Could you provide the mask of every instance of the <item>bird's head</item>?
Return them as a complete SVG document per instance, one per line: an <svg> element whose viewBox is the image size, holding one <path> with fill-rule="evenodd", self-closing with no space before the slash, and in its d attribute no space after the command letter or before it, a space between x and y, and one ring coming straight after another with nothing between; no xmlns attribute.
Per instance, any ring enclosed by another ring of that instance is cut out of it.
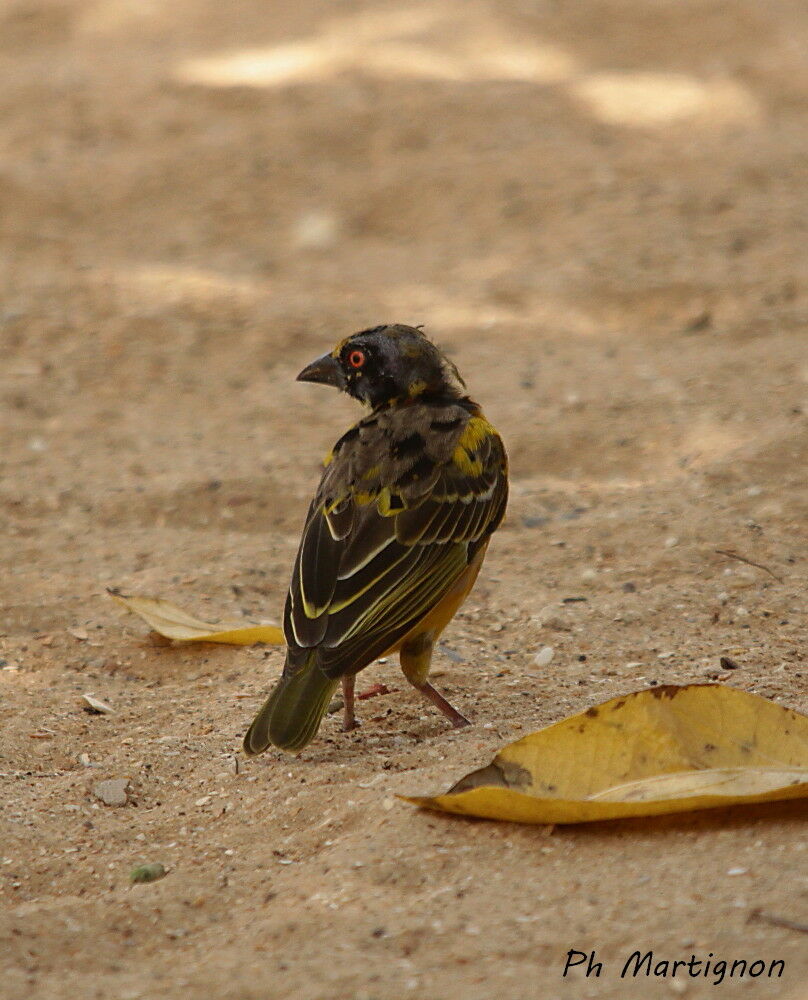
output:
<svg viewBox="0 0 808 1000"><path fill-rule="evenodd" d="M395 324L381 326L358 332L343 340L330 352L318 358L300 372L297 380L326 384L341 389L372 408L396 401L404 402L423 397L462 398L466 392L465 386L455 367L420 330L409 326Z"/></svg>

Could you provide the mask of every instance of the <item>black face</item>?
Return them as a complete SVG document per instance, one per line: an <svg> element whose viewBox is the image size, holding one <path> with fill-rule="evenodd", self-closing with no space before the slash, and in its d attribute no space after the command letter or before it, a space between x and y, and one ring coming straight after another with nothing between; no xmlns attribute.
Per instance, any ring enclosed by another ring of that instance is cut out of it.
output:
<svg viewBox="0 0 808 1000"><path fill-rule="evenodd" d="M332 352L317 359L300 373L298 380L325 383L339 388L373 408L390 402L427 395L454 396L462 395L465 389L454 367L419 330L401 325L379 327L357 333L340 343Z"/></svg>
<svg viewBox="0 0 808 1000"><path fill-rule="evenodd" d="M395 352L376 335L372 332L364 332L350 338L339 347L338 357L345 380L345 391L367 405L374 407L401 395L403 390L396 376L399 367L396 363Z"/></svg>

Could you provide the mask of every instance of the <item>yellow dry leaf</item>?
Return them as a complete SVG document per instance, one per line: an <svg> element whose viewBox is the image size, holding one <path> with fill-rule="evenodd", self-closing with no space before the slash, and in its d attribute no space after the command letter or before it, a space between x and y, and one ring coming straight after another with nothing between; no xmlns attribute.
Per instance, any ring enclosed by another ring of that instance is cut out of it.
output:
<svg viewBox="0 0 808 1000"><path fill-rule="evenodd" d="M110 595L120 604L143 619L155 631L166 638L182 641L201 641L237 645L251 645L257 643L284 644L285 640L281 628L267 623L222 622L212 623L199 620L171 603L158 599L123 595L109 590Z"/></svg>
<svg viewBox="0 0 808 1000"><path fill-rule="evenodd" d="M503 748L489 765L462 778L445 794L432 797L406 797L406 801L434 809L492 819L549 824L576 823L697 810L746 803L808 797L808 717L757 696L721 684L656 687L619 697L550 726Z"/></svg>

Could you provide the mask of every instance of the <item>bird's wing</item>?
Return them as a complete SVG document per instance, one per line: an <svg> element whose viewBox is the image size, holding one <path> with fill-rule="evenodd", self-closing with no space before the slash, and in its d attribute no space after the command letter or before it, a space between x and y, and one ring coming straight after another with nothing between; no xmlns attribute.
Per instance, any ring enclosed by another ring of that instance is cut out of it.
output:
<svg viewBox="0 0 808 1000"><path fill-rule="evenodd" d="M321 668L331 677L355 672L398 643L449 591L482 543L501 522L507 499L507 460L499 435L483 417L464 414L464 420L441 440L437 431L417 435L419 447L412 447L413 432L391 441L387 428L375 428L362 440L351 440L361 461L352 461L352 454L339 455L340 468L330 475L328 468L308 514L286 604L285 629L291 653L317 648ZM289 669L293 670L298 656L289 657ZM383 437L384 456L378 458L381 442Z"/></svg>

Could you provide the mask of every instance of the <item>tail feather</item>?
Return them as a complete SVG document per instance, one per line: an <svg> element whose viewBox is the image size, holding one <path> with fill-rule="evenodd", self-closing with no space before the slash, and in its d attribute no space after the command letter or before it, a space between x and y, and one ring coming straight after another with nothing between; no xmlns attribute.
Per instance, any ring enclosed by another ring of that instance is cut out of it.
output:
<svg viewBox="0 0 808 1000"><path fill-rule="evenodd" d="M312 656L306 663L292 674L282 676L256 716L244 738L243 747L248 756L260 754L271 744L288 751L298 751L307 745L316 734L339 681L328 677L324 674Z"/></svg>

